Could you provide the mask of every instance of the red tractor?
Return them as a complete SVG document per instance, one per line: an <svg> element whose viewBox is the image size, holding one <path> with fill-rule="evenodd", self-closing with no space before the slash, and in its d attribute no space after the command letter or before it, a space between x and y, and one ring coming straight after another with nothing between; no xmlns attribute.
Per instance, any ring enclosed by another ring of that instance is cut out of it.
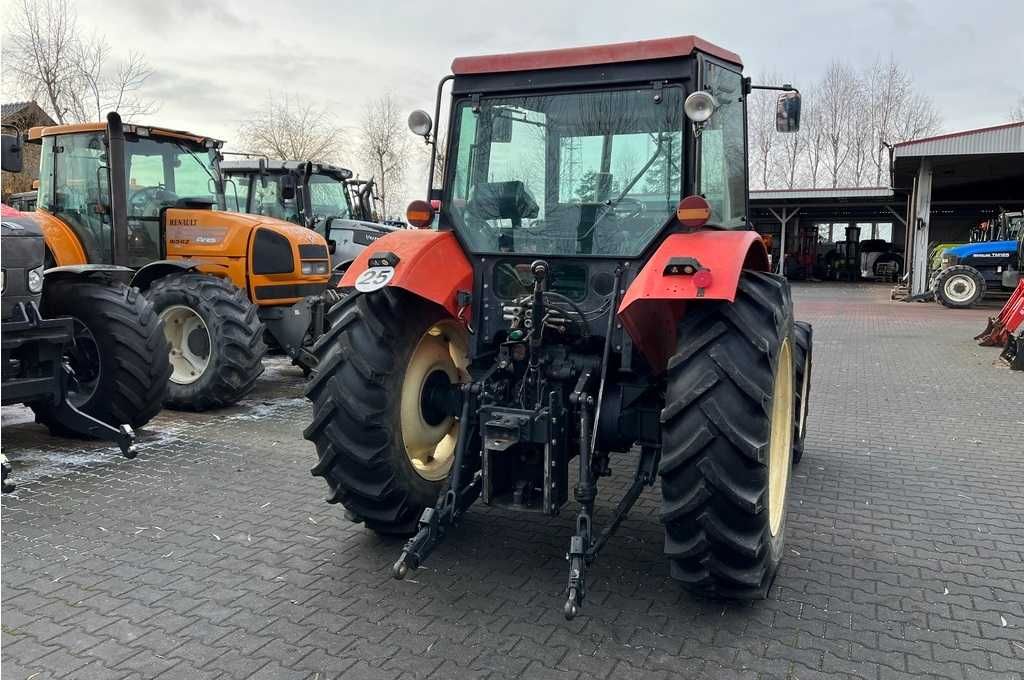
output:
<svg viewBox="0 0 1024 680"><path fill-rule="evenodd" d="M735 54L692 36L612 45L456 59L438 87L437 118L445 85L452 83L448 135L432 135L433 120L421 110L410 115L410 127L430 144L447 138L442 189L410 205L407 218L421 230L396 231L375 241L353 263L339 285L348 293L330 312L330 328L315 347L319 364L307 387L315 414L304 435L317 446L319 461L311 472L327 479L330 502L344 504L349 518L378 533L411 535L392 571L399 579L420 565L476 500L511 511L555 515L573 498L579 512L568 550L567 618L575 617L586 593L586 571L644 489L660 479L666 552L673 576L699 593L744 598L765 597L782 557L791 463L802 449L811 351L810 327L795 323L787 280L770 273L766 247L747 221L746 99L752 88ZM593 525L599 479L632 450L633 482L603 529ZM788 85L778 104L778 129L791 132L799 125L799 94Z"/></svg>

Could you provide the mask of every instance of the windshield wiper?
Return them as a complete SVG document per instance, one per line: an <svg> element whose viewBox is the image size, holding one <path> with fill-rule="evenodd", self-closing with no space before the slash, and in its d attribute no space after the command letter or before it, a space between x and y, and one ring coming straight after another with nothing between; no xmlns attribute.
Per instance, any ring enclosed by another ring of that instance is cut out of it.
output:
<svg viewBox="0 0 1024 680"><path fill-rule="evenodd" d="M190 155L200 166L208 176L213 181L215 186L219 187L219 181L203 162L201 158L190 149L178 142L174 143L179 149L184 151Z"/></svg>

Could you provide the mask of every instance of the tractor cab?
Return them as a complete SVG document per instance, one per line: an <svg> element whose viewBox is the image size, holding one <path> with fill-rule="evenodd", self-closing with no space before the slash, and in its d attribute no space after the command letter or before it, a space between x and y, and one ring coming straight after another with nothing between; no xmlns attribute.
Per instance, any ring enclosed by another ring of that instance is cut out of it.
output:
<svg viewBox="0 0 1024 680"><path fill-rule="evenodd" d="M235 211L278 218L312 229L328 240L336 275L340 276L364 248L395 228L375 222L374 181L353 178L351 170L328 164L308 161L274 160L260 157L226 161L220 164L225 183L228 208Z"/></svg>
<svg viewBox="0 0 1024 680"><path fill-rule="evenodd" d="M253 159L222 161L220 167L225 180L227 201L230 209L237 212L263 215L285 220L311 228L333 218L350 219L353 211L347 183L352 177L351 170L331 165L304 161Z"/></svg>
<svg viewBox="0 0 1024 680"><path fill-rule="evenodd" d="M51 128L32 128L28 139L42 144L37 206L63 223L74 238L60 243L56 247L80 245L84 261L91 263L115 263L136 268L166 256L162 220L164 210L171 208L202 209L225 208L216 167L221 141L167 129L129 125L124 128L123 145L110 145L106 124L93 123L65 127L59 134L50 134ZM117 210L122 202L127 229L122 235L113 227ZM111 182L110 172L122 172L123 182ZM114 195L117 190L124 190L123 197ZM51 245L51 258L56 255ZM67 252L68 260L75 257Z"/></svg>
<svg viewBox="0 0 1024 680"><path fill-rule="evenodd" d="M440 229L454 229L469 252L529 256L537 254L591 258L638 258L670 230L681 197L699 194L709 206L705 225L717 229L747 229L747 168L745 148L746 95L751 90L737 55L692 37L643 42L650 53L635 52L635 44L456 59L453 65L452 103L443 191L440 196ZM784 126L795 124L799 115L797 106L779 104ZM426 113L417 112L420 127L428 136L432 123ZM799 95L789 92L787 102Z"/></svg>

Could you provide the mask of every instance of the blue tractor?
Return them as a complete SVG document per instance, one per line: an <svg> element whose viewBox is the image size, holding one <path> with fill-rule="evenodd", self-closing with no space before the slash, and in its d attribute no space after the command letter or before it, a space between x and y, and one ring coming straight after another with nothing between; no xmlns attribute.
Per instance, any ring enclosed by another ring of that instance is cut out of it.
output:
<svg viewBox="0 0 1024 680"><path fill-rule="evenodd" d="M936 300L948 308L967 308L976 304L988 292L1012 292L1019 282L1024 264L1022 252L1024 232L1024 212L1009 213L1003 212L993 223L995 239L955 246L946 250L942 257L941 268L934 277L932 287Z"/></svg>

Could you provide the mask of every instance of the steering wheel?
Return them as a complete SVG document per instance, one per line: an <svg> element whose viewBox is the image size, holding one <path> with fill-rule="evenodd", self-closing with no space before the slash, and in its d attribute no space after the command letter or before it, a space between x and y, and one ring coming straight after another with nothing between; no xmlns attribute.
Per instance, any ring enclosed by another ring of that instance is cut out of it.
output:
<svg viewBox="0 0 1024 680"><path fill-rule="evenodd" d="M169 203L173 204L178 198L176 194L167 190L161 185L153 187L146 187L134 193L129 201L130 212L137 215L150 216L149 212L155 213L159 210L159 206ZM154 204L158 205L157 210L151 211L150 207Z"/></svg>
<svg viewBox="0 0 1024 680"><path fill-rule="evenodd" d="M616 202L611 206L610 210L613 215L618 218L633 218L639 215L644 210L644 205L641 201L631 198L624 197Z"/></svg>

